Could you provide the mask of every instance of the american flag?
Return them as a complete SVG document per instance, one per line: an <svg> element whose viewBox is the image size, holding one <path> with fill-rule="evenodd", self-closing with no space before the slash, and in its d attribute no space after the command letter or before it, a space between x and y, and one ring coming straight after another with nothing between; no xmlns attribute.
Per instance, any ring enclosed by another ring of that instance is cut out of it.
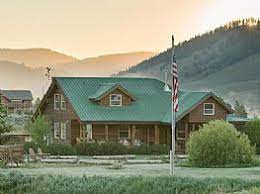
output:
<svg viewBox="0 0 260 194"><path fill-rule="evenodd" d="M173 49L172 58L172 86L173 86L172 89L172 96L173 110L176 112L178 112L178 90L179 86L178 81L178 76L177 65L175 57L174 51Z"/></svg>

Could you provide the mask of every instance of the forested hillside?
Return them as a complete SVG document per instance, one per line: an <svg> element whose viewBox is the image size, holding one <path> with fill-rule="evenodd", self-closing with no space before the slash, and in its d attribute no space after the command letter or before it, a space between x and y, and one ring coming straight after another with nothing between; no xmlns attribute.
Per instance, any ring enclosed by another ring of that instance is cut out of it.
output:
<svg viewBox="0 0 260 194"><path fill-rule="evenodd" d="M179 69L179 75L181 88L192 90L212 90L224 97L224 99L232 103L237 99L243 102L251 113L260 113L260 27L260 21L253 19L245 19L247 20L235 21L208 33L195 37L176 46L175 51ZM125 71L118 74L121 76L138 75L156 77L164 79L164 71L170 72L171 54L171 49L168 50Z"/></svg>

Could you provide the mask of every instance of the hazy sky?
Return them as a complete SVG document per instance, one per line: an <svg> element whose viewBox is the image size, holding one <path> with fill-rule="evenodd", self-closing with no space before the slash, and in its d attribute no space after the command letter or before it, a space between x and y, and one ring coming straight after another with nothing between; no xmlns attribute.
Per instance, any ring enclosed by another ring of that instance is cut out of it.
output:
<svg viewBox="0 0 260 194"><path fill-rule="evenodd" d="M72 55L80 58L118 52L143 51L161 51L166 49L171 44L170 39L171 33L175 34L177 41L182 41L195 35L209 30L232 19L252 16L255 17L260 17L260 0L0 0L0 22L1 28L0 38L1 48L19 48L46 47Z"/></svg>

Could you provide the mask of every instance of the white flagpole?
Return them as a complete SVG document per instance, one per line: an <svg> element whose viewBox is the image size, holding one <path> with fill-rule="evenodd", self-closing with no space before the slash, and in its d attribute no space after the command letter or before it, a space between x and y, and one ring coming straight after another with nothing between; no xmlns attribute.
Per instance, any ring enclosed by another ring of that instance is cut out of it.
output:
<svg viewBox="0 0 260 194"><path fill-rule="evenodd" d="M170 154L170 168L171 166L170 171L171 175L174 175L174 163L175 147L175 130L176 118L174 108L174 103L173 99L174 95L173 89L174 85L173 85L172 86L172 100L171 98L172 102L172 134L171 138L172 140L172 144ZM174 36L172 36L172 50L171 65L171 69L173 64L174 48ZM172 84L173 84L173 80L174 79L173 76L173 71L172 74Z"/></svg>

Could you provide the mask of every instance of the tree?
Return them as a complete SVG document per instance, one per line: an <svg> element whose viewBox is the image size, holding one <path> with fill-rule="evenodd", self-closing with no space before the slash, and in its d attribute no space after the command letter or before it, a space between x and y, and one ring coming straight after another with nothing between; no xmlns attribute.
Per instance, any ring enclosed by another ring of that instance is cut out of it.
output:
<svg viewBox="0 0 260 194"><path fill-rule="evenodd" d="M4 133L8 132L12 129L11 128L8 124L7 122L8 116L6 108L5 108L1 102L1 97L0 100L0 136Z"/></svg>
<svg viewBox="0 0 260 194"><path fill-rule="evenodd" d="M45 117L41 115L39 115L34 122L30 123L28 127L27 128L30 133L33 140L34 141L40 146L45 145L47 144L50 137L51 127L49 123Z"/></svg>
<svg viewBox="0 0 260 194"><path fill-rule="evenodd" d="M41 99L38 97L35 101L33 105L34 112L36 109L37 111L37 109L41 102Z"/></svg>
<svg viewBox="0 0 260 194"><path fill-rule="evenodd" d="M245 134L246 132L251 142L251 144L258 146L260 146L260 119L256 118L252 120L247 123L246 122L245 129Z"/></svg>
<svg viewBox="0 0 260 194"><path fill-rule="evenodd" d="M243 104L236 100L234 108L235 115L245 117L247 117L247 113L245 108Z"/></svg>

